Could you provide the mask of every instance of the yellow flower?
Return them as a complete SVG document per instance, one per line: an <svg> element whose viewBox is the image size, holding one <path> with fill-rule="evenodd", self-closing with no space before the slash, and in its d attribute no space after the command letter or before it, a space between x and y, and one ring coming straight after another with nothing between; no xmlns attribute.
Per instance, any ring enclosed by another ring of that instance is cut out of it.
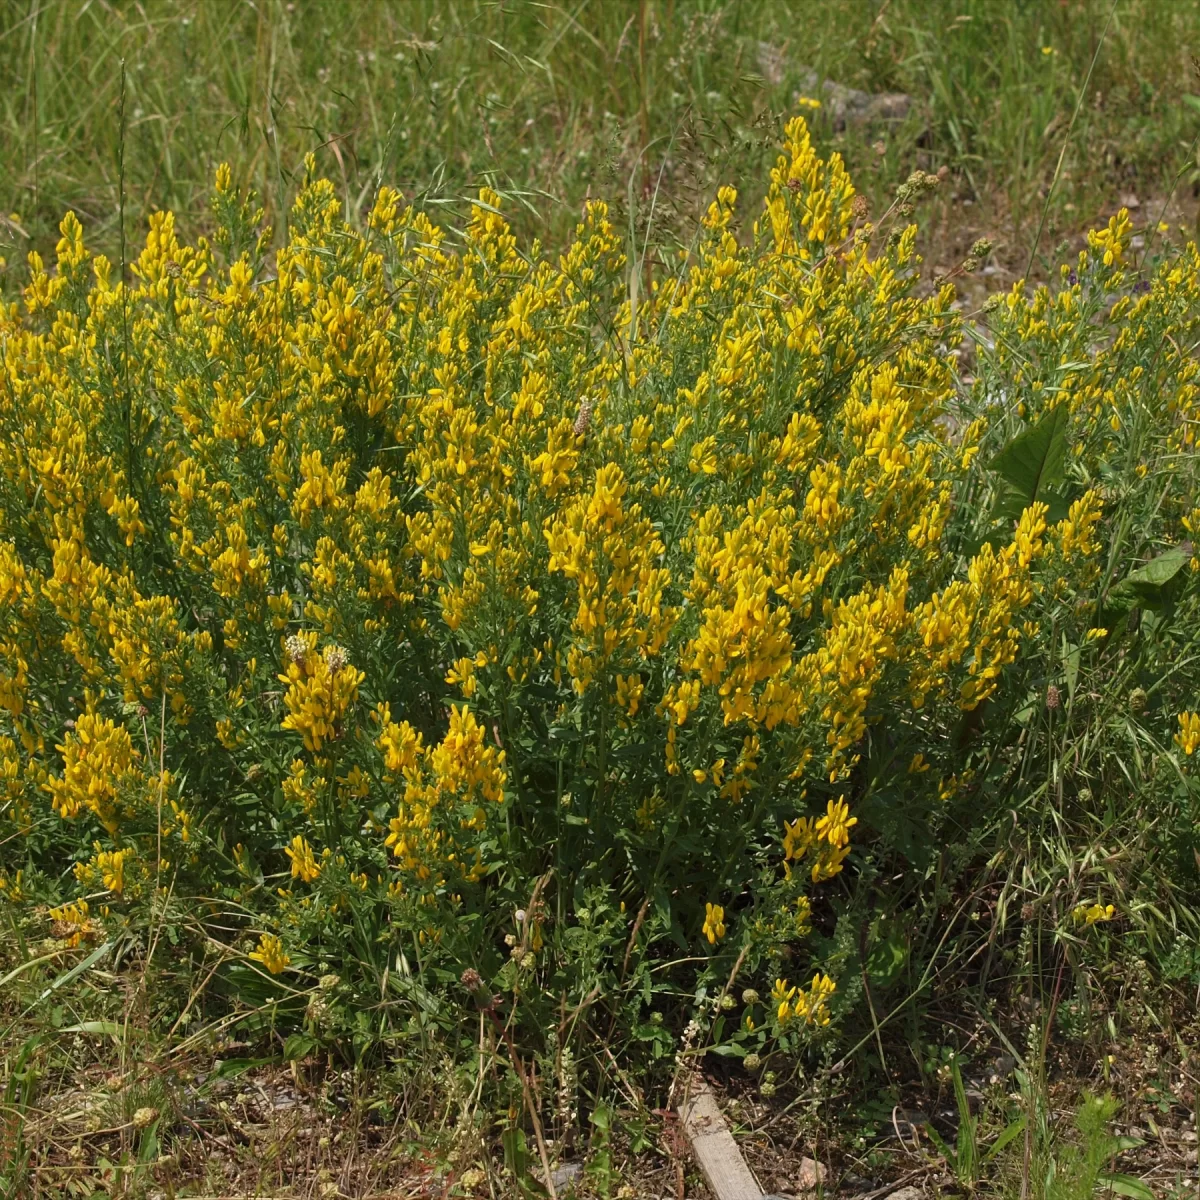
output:
<svg viewBox="0 0 1200 1200"><path fill-rule="evenodd" d="M1072 911L1072 917L1075 923L1087 928L1099 923L1110 921L1116 916L1116 909L1112 904L1104 905L1097 902L1090 905L1083 903L1076 906Z"/></svg>
<svg viewBox="0 0 1200 1200"><path fill-rule="evenodd" d="M706 916L703 928L703 932L710 944L714 944L725 936L726 928L724 922L724 911L722 907L708 902L706 906Z"/></svg>
<svg viewBox="0 0 1200 1200"><path fill-rule="evenodd" d="M258 948L250 953L248 957L253 960L260 962L272 974L281 974L291 963L290 957L284 952L281 939L275 935L265 933L260 936Z"/></svg>
<svg viewBox="0 0 1200 1200"><path fill-rule="evenodd" d="M341 722L357 697L358 687L366 676L348 663L345 651L337 645L328 645L322 654L315 653L316 634L304 633L287 639L288 662L284 673L278 675L279 680L288 685L283 701L288 712L281 727L301 733L307 750L319 751L325 742L338 736Z"/></svg>
<svg viewBox="0 0 1200 1200"><path fill-rule="evenodd" d="M1200 745L1200 714L1190 711L1186 711L1178 715L1179 730L1175 735L1174 740L1187 756L1192 756Z"/></svg>
<svg viewBox="0 0 1200 1200"><path fill-rule="evenodd" d="M811 985L807 990L789 985L786 979L776 979L772 993L772 1000L776 1007L777 1020L782 1026L795 1019L810 1025L824 1026L829 1024L831 1017L827 1002L836 991L836 984L828 975L818 972L813 977Z"/></svg>
<svg viewBox="0 0 1200 1200"><path fill-rule="evenodd" d="M817 821L815 831L818 838L826 841L836 850L848 845L850 828L857 824L857 818L849 817L849 808L843 796L836 801L828 801L826 814Z"/></svg>
<svg viewBox="0 0 1200 1200"><path fill-rule="evenodd" d="M312 883L320 876L321 868L315 857L311 846L302 835L296 835L289 846L285 848L285 852L291 861L291 874L293 878L300 878L303 883Z"/></svg>

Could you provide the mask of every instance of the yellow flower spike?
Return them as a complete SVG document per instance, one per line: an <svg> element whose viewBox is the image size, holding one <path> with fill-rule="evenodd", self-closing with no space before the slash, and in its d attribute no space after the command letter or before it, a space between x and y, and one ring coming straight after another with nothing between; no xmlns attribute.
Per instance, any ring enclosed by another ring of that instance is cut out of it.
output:
<svg viewBox="0 0 1200 1200"><path fill-rule="evenodd" d="M305 883L315 882L321 873L321 866L316 859L312 847L302 835L296 835L284 850L291 862L291 875Z"/></svg>
<svg viewBox="0 0 1200 1200"><path fill-rule="evenodd" d="M271 974L276 975L281 973L290 965L291 959L283 949L282 941L278 936L265 933L260 936L258 948L247 955L250 959L261 963Z"/></svg>
<svg viewBox="0 0 1200 1200"><path fill-rule="evenodd" d="M825 840L836 850L849 845L849 829L857 824L857 818L849 817L849 808L843 796L836 801L828 801L826 814L817 821L815 829L817 838Z"/></svg>
<svg viewBox="0 0 1200 1200"><path fill-rule="evenodd" d="M708 902L706 906L706 915L703 927L703 932L709 943L714 944L725 936L726 928L724 922L724 911L722 907Z"/></svg>
<svg viewBox="0 0 1200 1200"><path fill-rule="evenodd" d="M1178 715L1179 730L1174 737L1175 742L1188 757L1192 756L1200 745L1200 714L1190 711L1186 711Z"/></svg>

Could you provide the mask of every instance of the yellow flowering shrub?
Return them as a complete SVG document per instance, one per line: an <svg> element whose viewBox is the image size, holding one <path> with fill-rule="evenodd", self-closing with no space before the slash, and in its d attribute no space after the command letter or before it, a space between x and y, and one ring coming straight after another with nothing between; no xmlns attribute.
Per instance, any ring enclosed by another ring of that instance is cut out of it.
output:
<svg viewBox="0 0 1200 1200"><path fill-rule="evenodd" d="M1050 629L1100 653L1108 487L1094 474L1131 418L1123 345L1153 337L1163 352L1152 368L1168 417L1153 425L1178 455L1193 446L1194 360L1159 337L1164 312L1198 300L1196 251L1106 312L1118 331L1098 353L1082 345L1098 311L1077 284L1005 298L990 369L968 402L955 369L962 327L950 284L920 295L913 226L872 227L839 158L821 159L801 118L789 122L761 214L741 223L734 188L720 189L692 246L645 270L596 200L560 254L517 244L495 193L483 188L461 229L444 228L385 186L358 230L328 180L305 182L278 250L224 167L217 174L211 238L181 244L170 213L153 213L144 249L126 271L87 250L78 220L64 217L54 266L33 255L24 295L0 307L0 700L5 876L58 902L56 920L91 929L87 897L104 894L110 923L131 923L145 894L187 879L266 974L365 971L377 998L402 957L440 985L466 967L551 1003L652 1003L621 991L668 939L692 950L662 983L685 991L745 952L745 972L778 980L762 1026L786 1038L830 1023L837 971L849 962L832 881L866 852L928 860L942 828L980 803L983 762L1009 735L986 712L1028 694L1028 656ZM1058 405L1073 422L1062 482L1011 505L994 479L1004 443ZM1118 290L1129 230L1124 217L1094 237L1078 266ZM824 957L809 989L787 984L783 963ZM1167 507L1189 521L1200 500L1181 486ZM71 862L78 898L51 894Z"/></svg>

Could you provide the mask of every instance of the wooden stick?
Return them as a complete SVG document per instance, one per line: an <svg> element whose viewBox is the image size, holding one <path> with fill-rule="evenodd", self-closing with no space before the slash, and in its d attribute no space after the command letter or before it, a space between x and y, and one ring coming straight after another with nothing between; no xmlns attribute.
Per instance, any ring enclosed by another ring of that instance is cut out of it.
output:
<svg viewBox="0 0 1200 1200"><path fill-rule="evenodd" d="M761 1200L763 1192L745 1161L727 1125L714 1096L704 1080L697 1076L690 1080L678 1109L682 1126L706 1181L716 1200Z"/></svg>

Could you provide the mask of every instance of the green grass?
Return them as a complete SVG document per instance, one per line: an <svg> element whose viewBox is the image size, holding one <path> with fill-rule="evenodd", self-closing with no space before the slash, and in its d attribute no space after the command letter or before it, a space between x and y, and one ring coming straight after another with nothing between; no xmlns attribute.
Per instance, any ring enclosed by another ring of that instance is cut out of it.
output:
<svg viewBox="0 0 1200 1200"><path fill-rule="evenodd" d="M524 206L527 228L557 240L573 223L583 196L599 194L624 202L654 193L656 221L688 223L717 181L760 178L782 113L792 108L805 64L857 89L908 91L917 103L902 125L835 132L818 116L821 141L843 150L861 187L876 204L915 167L950 166L954 177L942 203L975 206L960 216L1028 246L1088 67L1107 27L1051 208L1049 234L1077 228L1127 192L1162 193L1193 158L1200 117L1180 99L1199 87L1189 54L1200 49L1200 6L1175 0L1076 0L1043 4L1000 0L825 0L786 4L749 0L442 1L324 0L3 0L0 39L0 223L0 253L20 261L28 249L52 247L61 213L75 208L98 247L117 252L123 151L127 236L135 240L146 210L172 207L188 234L206 226L205 198L215 164L227 158L239 179L254 184L278 226L307 152L344 188L349 208L365 206L380 180L447 201L487 180Z"/></svg>

